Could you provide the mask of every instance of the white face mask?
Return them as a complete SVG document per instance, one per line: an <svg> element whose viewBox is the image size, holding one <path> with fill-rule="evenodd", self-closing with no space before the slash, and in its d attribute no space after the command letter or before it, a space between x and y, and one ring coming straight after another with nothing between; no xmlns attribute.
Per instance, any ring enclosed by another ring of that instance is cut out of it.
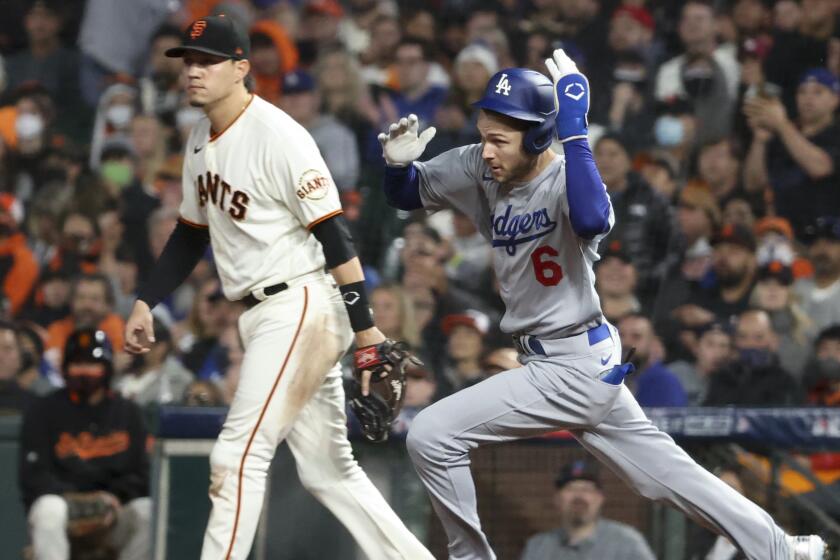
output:
<svg viewBox="0 0 840 560"><path fill-rule="evenodd" d="M15 128L17 136L20 140L27 141L38 137L43 132L44 126L43 119L38 115L30 113L23 113L18 115L15 122Z"/></svg>
<svg viewBox="0 0 840 560"><path fill-rule="evenodd" d="M187 129L191 128L201 119L204 114L202 110L192 107L185 107L178 110L175 116L176 126L179 129Z"/></svg>
<svg viewBox="0 0 840 560"><path fill-rule="evenodd" d="M113 105L106 110L105 116L109 123L113 126L120 129L127 127L134 115L134 110L132 106L123 104L118 105Z"/></svg>

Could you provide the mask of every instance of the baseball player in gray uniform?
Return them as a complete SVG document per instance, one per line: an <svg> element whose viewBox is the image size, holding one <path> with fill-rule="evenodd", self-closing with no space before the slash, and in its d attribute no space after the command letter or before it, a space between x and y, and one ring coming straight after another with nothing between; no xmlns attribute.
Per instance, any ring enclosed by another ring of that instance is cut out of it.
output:
<svg viewBox="0 0 840 560"><path fill-rule="evenodd" d="M819 536L788 536L767 513L695 463L669 436L652 425L622 380L633 366L621 362L621 344L616 329L604 319L594 285L593 265L599 240L610 231L614 220L611 204L587 143L588 82L565 52L558 49L546 63L553 81L534 71L516 68L502 70L490 79L483 98L474 105L482 110L477 123L482 143L456 148L424 163L416 162L434 133L432 127L419 134L416 116L405 117L380 136L386 163L385 193L391 205L405 210L455 208L466 214L494 248L494 267L506 309L500 328L514 336L522 367L506 371L433 404L417 416L408 435L407 448L448 535L450 559L495 559L478 517L474 484L470 472L469 451L478 446L530 437L565 428L587 449L644 497L669 502L697 521L725 536L751 560L816 560L824 557L825 544ZM562 156L548 149L556 135L564 148Z"/></svg>

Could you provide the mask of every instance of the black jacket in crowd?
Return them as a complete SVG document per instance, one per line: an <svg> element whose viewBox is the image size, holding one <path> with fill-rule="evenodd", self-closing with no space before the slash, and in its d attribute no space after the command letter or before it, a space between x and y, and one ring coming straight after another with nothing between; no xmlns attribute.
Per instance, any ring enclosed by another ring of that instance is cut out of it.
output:
<svg viewBox="0 0 840 560"><path fill-rule="evenodd" d="M711 376L707 396L703 406L722 406L727 405L750 406L796 406L803 402L802 390L794 379L777 362L760 367L751 367L739 361L732 361L714 372Z"/></svg>
<svg viewBox="0 0 840 560"><path fill-rule="evenodd" d="M99 404L93 406L74 404L66 390L62 389L35 400L24 415L20 438L19 477L22 496L27 510L39 496L76 491L81 492L102 490L112 493L124 503L136 498L149 495L149 458L147 450L148 435L139 405L116 395L109 395Z"/></svg>
<svg viewBox="0 0 840 560"><path fill-rule="evenodd" d="M610 193L615 217L615 223L612 230L601 243L599 252L603 253L612 241L619 240L623 251L627 253L637 270L639 281L639 292L644 300L656 291L666 269L668 252L672 229L672 219L669 203L635 172L629 172L627 179L627 187L622 193Z"/></svg>

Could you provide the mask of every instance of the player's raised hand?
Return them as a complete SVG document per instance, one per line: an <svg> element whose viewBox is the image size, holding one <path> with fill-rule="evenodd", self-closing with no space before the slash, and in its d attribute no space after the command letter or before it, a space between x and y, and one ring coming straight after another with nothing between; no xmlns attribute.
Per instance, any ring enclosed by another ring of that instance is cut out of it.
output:
<svg viewBox="0 0 840 560"><path fill-rule="evenodd" d="M155 342L153 327L153 319L151 311L148 305L143 301L137 300L126 323L125 330L125 350L134 354L140 354L148 352L151 347L151 343Z"/></svg>
<svg viewBox="0 0 840 560"><path fill-rule="evenodd" d="M588 133L587 115L589 108L589 86L587 78L579 71L575 62L561 49L555 49L552 58L546 60L545 63L555 85L555 95L557 110L556 127L560 143L575 139L586 138Z"/></svg>
<svg viewBox="0 0 840 560"><path fill-rule="evenodd" d="M412 114L390 125L387 133L379 134L378 139L383 147L383 155L388 166L402 167L407 166L421 156L427 144L434 136L437 130L433 127L429 127L418 135L419 124L417 116Z"/></svg>

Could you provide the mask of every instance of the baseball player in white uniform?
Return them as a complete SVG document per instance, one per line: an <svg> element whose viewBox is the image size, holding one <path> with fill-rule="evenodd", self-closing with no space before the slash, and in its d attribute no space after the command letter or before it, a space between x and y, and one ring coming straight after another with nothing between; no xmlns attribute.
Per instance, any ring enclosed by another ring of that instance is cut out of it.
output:
<svg viewBox="0 0 840 560"><path fill-rule="evenodd" d="M197 19L185 32L183 45L167 52L168 56L183 57L189 102L207 115L195 127L186 143L181 219L137 300L126 327L126 350L146 353L153 338L151 309L186 278L210 242L226 298L246 304L238 326L245 350L240 382L210 459L212 510L203 541L202 560L241 559L248 557L262 508L267 472L278 444L285 439L293 452L302 484L343 522L369 558L432 559L431 555L406 528L355 462L346 433L345 399L338 361L354 339L361 350L386 340L372 322L359 261L355 256L335 185L311 136L285 113L247 90L249 40L231 19L222 16Z"/></svg>
<svg viewBox="0 0 840 560"><path fill-rule="evenodd" d="M614 220L611 204L587 143L588 81L561 49L545 62L554 81L537 72L516 68L502 70L490 79L484 97L474 105L481 109L477 124L482 143L454 149L426 162L416 162L435 131L429 128L419 135L416 117L404 118L380 136L386 165L385 192L390 204L404 210L454 208L466 214L495 249L494 265L506 311L500 327L515 337L522 367L504 372L431 405L418 415L408 433L408 451L448 535L450 559L488 560L495 557L477 516L475 488L470 472L469 451L477 446L534 436L564 428L639 493L653 500L666 500L697 521L723 535L751 560L815 560L824 556L825 544L819 536L787 536L766 512L695 463L671 438L653 426L622 381L633 365L621 363L622 346L615 328L604 319L594 284L593 264L599 240L609 232ZM548 149L556 134L563 147L562 156Z"/></svg>

